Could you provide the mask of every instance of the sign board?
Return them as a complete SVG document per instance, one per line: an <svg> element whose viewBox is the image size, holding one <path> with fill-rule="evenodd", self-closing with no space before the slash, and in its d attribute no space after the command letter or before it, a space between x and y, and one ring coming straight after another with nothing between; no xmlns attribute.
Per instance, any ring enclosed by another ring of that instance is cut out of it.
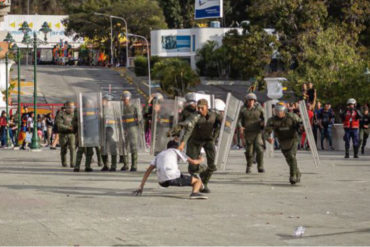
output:
<svg viewBox="0 0 370 247"><path fill-rule="evenodd" d="M190 52L191 48L191 36L189 35L181 35L176 36L162 36L161 38L162 50L169 53L174 52Z"/></svg>
<svg viewBox="0 0 370 247"><path fill-rule="evenodd" d="M216 18L222 18L223 16L223 0L195 0L195 19L199 19Z"/></svg>
<svg viewBox="0 0 370 247"><path fill-rule="evenodd" d="M44 45L40 45L40 48L52 48L56 44L66 41L74 47L77 47L83 43L83 39L73 40L74 36L66 36L65 33L66 28L63 23L63 20L69 17L66 15L6 15L3 22L0 22L0 29L10 33L15 40L18 46L22 48L26 47L26 45L21 43L24 36L23 32L19 30L19 29L26 20L32 33L28 33L33 39L33 31L37 34L39 39L44 39L44 34L39 31L45 21L49 26L52 31L47 34L47 42L50 44Z"/></svg>
<svg viewBox="0 0 370 247"><path fill-rule="evenodd" d="M0 42L0 59L6 58L5 57L5 56L8 51L8 43L6 42Z"/></svg>

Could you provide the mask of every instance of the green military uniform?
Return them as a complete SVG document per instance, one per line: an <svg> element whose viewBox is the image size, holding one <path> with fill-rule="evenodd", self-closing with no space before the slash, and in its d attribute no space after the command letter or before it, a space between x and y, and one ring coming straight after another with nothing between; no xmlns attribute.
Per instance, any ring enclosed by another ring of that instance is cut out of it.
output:
<svg viewBox="0 0 370 247"><path fill-rule="evenodd" d="M64 111L59 113L56 119L56 123L60 136L59 143L60 141L61 151L61 158L62 166L66 167L67 165L66 159L67 149L69 149L70 153L70 167L74 167L74 166L76 162L76 144L77 122L77 116L76 112L70 113L68 113Z"/></svg>
<svg viewBox="0 0 370 247"><path fill-rule="evenodd" d="M299 139L299 135L298 133L302 127L302 122L300 118L294 113L286 113L284 118L280 118L276 116L268 119L265 129L264 134L264 138L267 140L270 136L272 131L274 131L274 136L278 139L283 154L287 162L290 169L290 182L293 184L300 182L300 178L301 174L297 165L297 161L296 156Z"/></svg>
<svg viewBox="0 0 370 247"><path fill-rule="evenodd" d="M125 141L124 139L123 161L124 165L121 170L128 170L128 152L131 151L131 171L136 171L137 169L138 152L137 147L138 147L139 129L139 113L140 109L138 109L133 103L128 105L124 105L123 108L122 120L124 129Z"/></svg>
<svg viewBox="0 0 370 247"><path fill-rule="evenodd" d="M246 150L245 154L247 162L247 173L249 173L253 163L254 151L256 155L258 167L258 172L264 172L263 163L263 157L264 153L263 144L262 134L264 123L264 111L261 106L257 103L250 109L245 105L242 108L239 115L239 119L238 126L244 128L244 135L246 146Z"/></svg>
<svg viewBox="0 0 370 247"><path fill-rule="evenodd" d="M222 121L222 116L215 112L208 112L207 116L202 116L199 114L193 116L189 121L188 127L185 130L184 136L182 138L181 142L187 142L187 150L186 154L193 159L198 159L200 155L202 147L203 147L206 153L208 168L204 171L200 171L200 166L189 164L189 173L193 174L199 172L204 185L207 186L208 183L213 173L213 172L217 170L215 163L215 142L219 134Z"/></svg>
<svg viewBox="0 0 370 247"><path fill-rule="evenodd" d="M198 114L196 110L197 109L190 105L187 105L179 115L179 123L175 126L169 131L168 136L180 136L182 130L186 124Z"/></svg>
<svg viewBox="0 0 370 247"><path fill-rule="evenodd" d="M117 159L118 151L120 147L121 139L121 133L120 125L121 127L120 110L120 106L118 109L118 105L121 102L113 102L111 101L107 103L111 105L109 106L107 105L103 106L104 131L104 136L102 146L102 159L104 166L102 172L108 170L108 154L112 155L111 156L111 166L110 171L116 171L117 165Z"/></svg>

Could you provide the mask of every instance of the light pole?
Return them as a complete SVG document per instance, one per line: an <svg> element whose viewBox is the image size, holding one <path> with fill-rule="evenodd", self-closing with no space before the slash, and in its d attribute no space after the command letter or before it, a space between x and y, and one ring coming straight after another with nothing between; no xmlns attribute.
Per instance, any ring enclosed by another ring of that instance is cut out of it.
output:
<svg viewBox="0 0 370 247"><path fill-rule="evenodd" d="M111 22L111 42L112 40L113 33L112 24L112 19L117 19L122 20L125 24L126 32L126 68L130 67L129 66L129 59L128 50L129 52L128 46L129 42L128 37L128 28L127 21L122 17L115 16L103 14L104 13L99 13L95 12L94 14L100 16L105 16L110 18ZM111 43L111 52L112 50L112 41Z"/></svg>
<svg viewBox="0 0 370 247"><path fill-rule="evenodd" d="M31 149L39 149L40 147L37 132L37 49L38 43L44 44L47 43L47 35L51 30L47 22L44 22L40 30L38 30L45 34L44 35L44 41L40 40L38 40L36 32L33 33L33 38L32 40L28 34L31 30L28 26L28 22L24 22L21 28L20 29L24 34L23 42L28 44L33 43L34 53L34 107L34 120L33 118L34 125L31 144Z"/></svg>
<svg viewBox="0 0 370 247"><path fill-rule="evenodd" d="M19 29L19 31L22 31L24 35L22 42L23 43L27 44L27 49L26 64L28 67L28 54L29 56L28 52L30 40L30 38L28 34L30 31L31 33L31 29L30 29L27 21L25 21Z"/></svg>
<svg viewBox="0 0 370 247"><path fill-rule="evenodd" d="M128 34L128 36L136 37L144 39L146 43L147 48L147 52L148 68L148 78L149 94L149 98L151 94L151 76L150 59L149 43L148 40L147 41L146 37L140 35L132 34Z"/></svg>
<svg viewBox="0 0 370 247"><path fill-rule="evenodd" d="M9 88L9 78L8 67L9 63L8 56L9 51L8 51L5 56L6 74L6 121L7 125L6 132L6 144L8 148L13 146L13 144L10 138L9 129ZM15 42L15 41L9 32L4 40L4 41L8 42L8 46L10 49L11 44Z"/></svg>

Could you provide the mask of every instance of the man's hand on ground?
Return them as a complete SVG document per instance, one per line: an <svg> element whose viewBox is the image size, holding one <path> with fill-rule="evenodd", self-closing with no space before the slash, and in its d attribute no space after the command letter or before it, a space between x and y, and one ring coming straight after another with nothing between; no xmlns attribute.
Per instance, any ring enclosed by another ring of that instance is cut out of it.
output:
<svg viewBox="0 0 370 247"><path fill-rule="evenodd" d="M143 192L143 189L140 188L136 190L132 193L136 196L141 196Z"/></svg>

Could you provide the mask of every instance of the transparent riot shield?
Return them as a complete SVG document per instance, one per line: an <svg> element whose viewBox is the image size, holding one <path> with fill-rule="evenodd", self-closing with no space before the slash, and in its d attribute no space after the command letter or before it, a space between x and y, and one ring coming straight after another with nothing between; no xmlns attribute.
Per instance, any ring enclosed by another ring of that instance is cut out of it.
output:
<svg viewBox="0 0 370 247"><path fill-rule="evenodd" d="M126 154L135 150L142 152L148 151L146 147L144 125L144 121L142 111L142 107L140 99L136 98L137 99L131 99L131 103L127 106L122 102L122 123L124 131L124 148L123 153Z"/></svg>
<svg viewBox="0 0 370 247"><path fill-rule="evenodd" d="M301 116L304 126L310 149L313 158L314 164L317 168L320 165L320 161L318 153L317 148L312 129L310 121L307 110L307 107L305 101L303 101L303 100L299 102L299 108Z"/></svg>
<svg viewBox="0 0 370 247"><path fill-rule="evenodd" d="M78 117L79 121L78 136L78 145L81 147L96 147L100 146L100 139L101 121L102 97L101 93L97 93L79 93L78 98Z"/></svg>
<svg viewBox="0 0 370 247"><path fill-rule="evenodd" d="M102 132L101 130L102 136L101 140L102 154L105 155L118 155L123 146L124 142L124 135L122 123L121 118L121 101L103 101L103 117Z"/></svg>
<svg viewBox="0 0 370 247"><path fill-rule="evenodd" d="M241 107L244 104L230 93L228 93L227 97L226 106L220 133L218 141L216 156L216 165L218 169L224 171L226 167L227 162L235 131L237 124L240 111Z"/></svg>
<svg viewBox="0 0 370 247"><path fill-rule="evenodd" d="M272 107L273 103L273 101L268 101L264 103L265 119L265 126L269 118L271 118L273 115ZM274 145L269 143L267 141L265 142L266 148L266 155L268 158L272 158L274 154Z"/></svg>
<svg viewBox="0 0 370 247"><path fill-rule="evenodd" d="M171 140L167 135L168 131L173 127L175 123L174 121L176 113L176 102L173 100L163 99L165 100L158 101L153 103L152 124L152 135L151 150L151 154L156 155L167 148L167 143Z"/></svg>
<svg viewBox="0 0 370 247"><path fill-rule="evenodd" d="M177 124L178 124L179 120L179 117L185 106L186 102L185 98L176 96L175 99L175 111L176 113L174 117L174 123Z"/></svg>

